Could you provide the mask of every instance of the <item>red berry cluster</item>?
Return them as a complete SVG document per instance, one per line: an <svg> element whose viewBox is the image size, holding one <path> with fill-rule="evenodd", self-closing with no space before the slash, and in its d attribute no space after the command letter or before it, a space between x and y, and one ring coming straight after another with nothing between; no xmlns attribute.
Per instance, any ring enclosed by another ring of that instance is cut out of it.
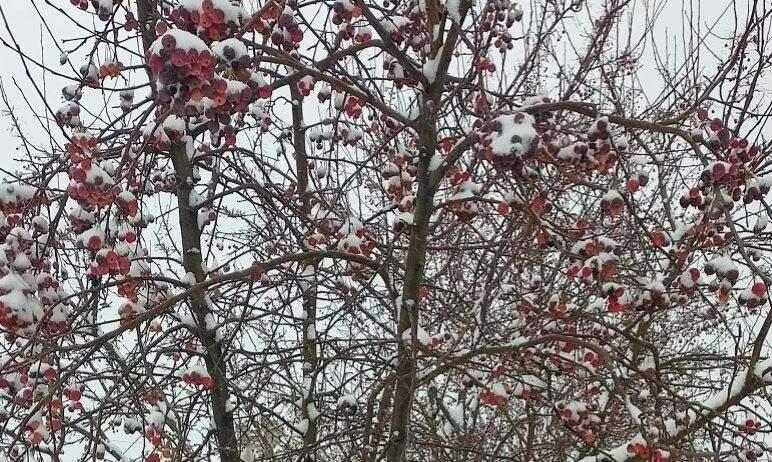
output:
<svg viewBox="0 0 772 462"><path fill-rule="evenodd" d="M601 209L604 213L612 217L619 216L624 210L625 203L622 197L618 191L613 190L609 190L602 198L600 203Z"/></svg>
<svg viewBox="0 0 772 462"><path fill-rule="evenodd" d="M701 274L699 269L692 267L683 272L678 279L677 283L681 291L686 293L690 297L694 296L696 292L696 285L701 278Z"/></svg>
<svg viewBox="0 0 772 462"><path fill-rule="evenodd" d="M259 125L262 132L267 132L272 124L272 119L270 114L262 101L257 101L256 103L251 105L249 109L249 113L255 118Z"/></svg>
<svg viewBox="0 0 772 462"><path fill-rule="evenodd" d="M272 43L276 46L281 46L284 51L291 51L299 45L303 38L303 33L298 24L294 16L294 11L289 5L285 5L278 17L276 21L273 25L270 37Z"/></svg>
<svg viewBox="0 0 772 462"><path fill-rule="evenodd" d="M313 77L307 75L298 80L297 85L298 90L302 96L309 96L311 92L314 88L314 81Z"/></svg>
<svg viewBox="0 0 772 462"><path fill-rule="evenodd" d="M65 146L70 160L76 163L84 159L89 158L91 153L97 151L97 139L88 133L74 133L70 139L70 143L66 143Z"/></svg>
<svg viewBox="0 0 772 462"><path fill-rule="evenodd" d="M593 414L596 411L593 405L575 401L567 402L561 402L557 403L556 407L564 424L578 430L588 430L600 422L599 418Z"/></svg>
<svg viewBox="0 0 772 462"><path fill-rule="evenodd" d="M102 79L108 77L114 78L118 77L124 68L123 64L120 62L114 62L101 65L99 69L99 78Z"/></svg>
<svg viewBox="0 0 772 462"><path fill-rule="evenodd" d="M598 368L603 366L604 362L603 357L599 355L592 351L587 351L584 356L584 361L594 368Z"/></svg>
<svg viewBox="0 0 772 462"><path fill-rule="evenodd" d="M74 128L80 125L80 105L75 101L70 101L65 104L56 111L55 116L57 123L61 126L66 126Z"/></svg>
<svg viewBox="0 0 772 462"><path fill-rule="evenodd" d="M393 81L396 88L400 89L405 86L412 87L417 84L417 80L412 76L406 75L403 66L395 59L388 59L384 61L383 67L387 72L387 77Z"/></svg>
<svg viewBox="0 0 772 462"><path fill-rule="evenodd" d="M627 452L636 456L641 460L649 462L669 462L673 460L668 452L651 448L644 443L633 443L627 445Z"/></svg>
<svg viewBox="0 0 772 462"><path fill-rule="evenodd" d="M340 100L336 98L336 103L335 105L336 109L345 111L346 115L354 119L359 119L362 114L362 109L366 107L367 103L363 98L359 98L354 96L349 96L345 98L345 104L342 97Z"/></svg>
<svg viewBox="0 0 772 462"><path fill-rule="evenodd" d="M146 311L139 303L134 302L130 300L126 300L120 307L118 311L120 318L120 325L124 325L132 320Z"/></svg>
<svg viewBox="0 0 772 462"><path fill-rule="evenodd" d="M506 383L494 382L488 385L488 389L483 390L480 395L480 402L485 405L493 407L502 407L507 404L510 387Z"/></svg>
<svg viewBox="0 0 772 462"><path fill-rule="evenodd" d="M381 172L383 180L383 187L393 204L397 205L402 213L412 211L414 206L413 183L417 172L417 168L409 159L406 152L402 151L392 155L390 162L387 162Z"/></svg>
<svg viewBox="0 0 772 462"><path fill-rule="evenodd" d="M135 217L138 211L138 201L135 195L128 191L123 191L117 195L117 200L116 202L120 211L126 216Z"/></svg>
<svg viewBox="0 0 772 462"><path fill-rule="evenodd" d="M91 228L92 228L96 220L96 217L93 212L93 207L89 207L85 209L78 206L71 210L68 215L68 220L73 231L77 233L82 233Z"/></svg>
<svg viewBox="0 0 772 462"><path fill-rule="evenodd" d="M520 21L524 14L518 3L513 2L509 0L495 0L487 3L483 20L482 27L484 31L489 31L496 32L497 26L501 26L507 29L513 26L516 21Z"/></svg>
<svg viewBox="0 0 772 462"><path fill-rule="evenodd" d="M227 0L184 0L170 13L169 18L180 29L196 34L207 43L218 41L238 33L247 17L246 11L233 5Z"/></svg>
<svg viewBox="0 0 772 462"><path fill-rule="evenodd" d="M197 385L207 389L211 388L214 384L212 377L206 371L197 369L187 370L182 376L183 383Z"/></svg>
<svg viewBox="0 0 772 462"><path fill-rule="evenodd" d="M740 424L739 427L740 431L748 434L749 435L754 435L762 426L761 422L751 419L747 419L744 423Z"/></svg>
<svg viewBox="0 0 772 462"><path fill-rule="evenodd" d="M336 0L332 7L333 12L332 23L336 25L340 25L345 22L349 22L360 17L362 13L361 8L355 5L349 0Z"/></svg>
<svg viewBox="0 0 772 462"><path fill-rule="evenodd" d="M600 237L595 239L577 242L571 249L572 259L573 260L568 269L567 276L569 279L580 277L589 281L598 280L598 279L607 281L612 279L617 273L616 263L618 259L618 255L620 251L618 246L614 241ZM589 224L583 223L577 222L577 226L588 226L584 228L585 233L590 231Z"/></svg>
<svg viewBox="0 0 772 462"><path fill-rule="evenodd" d="M630 306L625 295L625 288L615 283L605 283L603 286L603 293L607 299L607 309L609 313L620 313L628 310Z"/></svg>
<svg viewBox="0 0 772 462"><path fill-rule="evenodd" d="M448 208L460 221L467 222L476 217L479 213L479 205L474 201L475 193L479 191L478 185L470 181L470 172L457 170L453 172L451 179L451 184L455 186L455 192L450 198Z"/></svg>
<svg viewBox="0 0 772 462"><path fill-rule="evenodd" d="M343 126L338 129L336 136L336 139L345 146L355 146L363 137L362 131L356 128L351 129L347 126Z"/></svg>
<svg viewBox="0 0 772 462"><path fill-rule="evenodd" d="M162 86L159 92L159 101L164 104L171 104L175 114L186 115L186 103L190 100L199 101L205 96L211 98L216 106L224 104L227 99L225 95L227 88L225 81L218 84L215 90L210 83L214 77L214 71L215 59L206 45L194 35L181 30L169 30L154 42L146 56L146 62Z"/></svg>
<svg viewBox="0 0 772 462"><path fill-rule="evenodd" d="M375 242L366 236L366 232L364 228L356 228L352 232L345 234L343 232L339 231L336 236L338 240L337 249L353 255L361 255L369 256L375 248Z"/></svg>
<svg viewBox="0 0 772 462"><path fill-rule="evenodd" d="M76 200L84 206L93 205L99 207L103 207L112 204L120 190L114 183L111 177L101 168L93 164L91 158L85 158L69 169L70 183L68 186L68 193L71 198Z"/></svg>
<svg viewBox="0 0 772 462"><path fill-rule="evenodd" d="M645 187L648 183L649 179L649 176L647 172L642 170L637 172L628 180L627 185L627 190L631 193L636 193L641 187Z"/></svg>
<svg viewBox="0 0 772 462"><path fill-rule="evenodd" d="M524 161L534 157L539 143L534 117L521 111L513 115L501 116L486 123L481 122L481 120L476 121L481 135L480 144L477 155L490 162L497 170L510 170L516 173L522 173L524 166Z"/></svg>
<svg viewBox="0 0 772 462"><path fill-rule="evenodd" d="M84 11L88 10L89 3L91 4L97 15L100 20L105 21L109 20L111 15L113 5L117 5L122 4L122 0L70 0L71 4L78 7Z"/></svg>
<svg viewBox="0 0 772 462"><path fill-rule="evenodd" d="M114 250L110 249L102 249L97 252L89 269L89 273L93 276L98 276L109 275L113 276L122 275L127 275L131 267L131 261L127 256L121 255Z"/></svg>
<svg viewBox="0 0 772 462"><path fill-rule="evenodd" d="M18 214L31 207L35 206L38 201L36 199L37 189L29 185L19 184L4 183L0 185L0 211L6 215L5 220L5 227L14 227L20 218Z"/></svg>
<svg viewBox="0 0 772 462"><path fill-rule="evenodd" d="M767 287L763 282L756 282L747 289L741 292L738 300L741 305L746 305L749 309L754 309L768 302Z"/></svg>

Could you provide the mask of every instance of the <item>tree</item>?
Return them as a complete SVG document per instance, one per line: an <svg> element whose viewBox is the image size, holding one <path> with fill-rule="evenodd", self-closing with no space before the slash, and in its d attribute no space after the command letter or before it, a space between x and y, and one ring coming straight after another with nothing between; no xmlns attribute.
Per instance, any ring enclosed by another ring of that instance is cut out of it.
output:
<svg viewBox="0 0 772 462"><path fill-rule="evenodd" d="M69 8L47 1L29 6L62 54L59 68L35 58L16 39L24 31L1 10L7 33L2 43L22 60L13 77L24 76L37 95L22 95L46 127L50 147L27 132L4 89L8 117L21 146L18 168L0 187L0 288L2 449L7 458L191 460L417 461L494 460L598 461L757 460L767 451L763 434L772 423L763 400L772 381L772 360L768 359L770 239L766 196L772 184L766 141L769 5L733 1L707 27L699 6L624 0L441 1L279 0L248 2L221 0L72 0ZM659 25L673 10L687 18L678 43L661 43ZM68 80L59 110L44 91L46 81ZM51 26L54 17L68 24L65 32Z"/></svg>

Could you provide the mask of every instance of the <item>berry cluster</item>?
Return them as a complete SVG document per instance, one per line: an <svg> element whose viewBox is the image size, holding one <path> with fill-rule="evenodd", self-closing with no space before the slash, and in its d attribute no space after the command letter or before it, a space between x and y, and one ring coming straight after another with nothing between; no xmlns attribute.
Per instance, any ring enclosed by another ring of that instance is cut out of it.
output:
<svg viewBox="0 0 772 462"><path fill-rule="evenodd" d="M80 117L80 105L74 101L69 101L57 110L55 114L55 119L60 126L67 126L73 128L79 126L81 122Z"/></svg>
<svg viewBox="0 0 772 462"><path fill-rule="evenodd" d="M522 173L524 166L524 161L534 157L539 142L535 118L527 113L519 112L513 115L501 116L494 119L488 123L482 124L480 128L481 137L478 155L491 163L497 170L511 170L517 173Z"/></svg>
<svg viewBox="0 0 772 462"><path fill-rule="evenodd" d="M227 88L227 83L223 81L217 85L216 90L211 83L214 77L214 71L215 59L204 42L194 35L182 30L172 29L161 36L152 44L146 56L146 61L160 84L159 93L159 101L164 104L171 104L175 114L182 115L186 114L185 108L188 101L200 101L204 97L212 99L214 105L224 104L227 99L225 95Z"/></svg>
<svg viewBox="0 0 772 462"><path fill-rule="evenodd" d="M362 109L366 107L366 101L362 98L351 96L346 96L341 93L336 96L335 101L335 109L345 111L346 115L354 119L359 119L362 114Z"/></svg>
<svg viewBox="0 0 772 462"><path fill-rule="evenodd" d="M361 8L355 5L349 0L336 0L332 7L333 12L332 21L333 24L338 25L349 22L360 17L362 13Z"/></svg>
<svg viewBox="0 0 772 462"><path fill-rule="evenodd" d="M616 264L618 260L619 248L618 244L614 241L604 236L599 236L593 239L579 241L571 247L572 262L568 268L567 277L571 279L578 276L589 281L598 280L598 279L607 281L613 279L617 272ZM584 231L589 233L590 229L588 224ZM577 226L584 226L580 219Z"/></svg>
<svg viewBox="0 0 772 462"><path fill-rule="evenodd" d="M652 462L671 462L671 455L666 451L660 449L650 448L644 441L639 443L629 443L626 449L628 453L636 456L641 460Z"/></svg>
<svg viewBox="0 0 772 462"><path fill-rule="evenodd" d="M119 253L112 249L100 249L96 254L89 269L89 274L95 277L106 275L116 276L119 275L125 275L129 273L131 266L131 261L127 256Z"/></svg>
<svg viewBox="0 0 772 462"><path fill-rule="evenodd" d="M756 282L748 288L740 293L738 300L741 305L746 305L749 309L754 309L764 304L768 301L767 290L767 286L762 282Z"/></svg>
<svg viewBox="0 0 772 462"><path fill-rule="evenodd" d="M102 207L112 204L120 191L120 188L116 186L112 178L100 167L94 164L90 158L85 158L69 169L70 182L67 190L70 197L78 201L81 205L86 206L91 205Z"/></svg>
<svg viewBox="0 0 772 462"><path fill-rule="evenodd" d="M171 11L169 18L179 28L188 32L196 34L200 38L208 43L221 40L240 32L242 26L248 15L242 8L235 6L227 0L181 0L175 9Z"/></svg>
<svg viewBox="0 0 772 462"><path fill-rule="evenodd" d="M482 25L482 29L486 31L490 30L494 32L496 28L503 28L507 29L513 26L516 21L521 21L523 17L524 13L519 4L508 0L495 0L487 3Z"/></svg>
<svg viewBox="0 0 772 462"><path fill-rule="evenodd" d="M468 222L479 214L479 207L477 203L474 199L476 195L480 190L480 186L470 180L470 172L455 171L450 182L456 187L455 192L449 199L448 209L462 222Z"/></svg>
<svg viewBox="0 0 772 462"><path fill-rule="evenodd" d="M340 227L336 235L338 249L353 255L361 255L369 256L375 248L375 242L367 237L365 228L361 222L355 218L351 218Z"/></svg>
<svg viewBox="0 0 772 462"><path fill-rule="evenodd" d="M748 434L749 435L754 435L762 426L761 422L752 419L748 419L739 426L740 431Z"/></svg>
<svg viewBox="0 0 772 462"><path fill-rule="evenodd" d="M630 306L629 300L626 294L625 288L615 283L603 283L603 293L607 299L607 309L609 313L620 313L628 310Z"/></svg>
<svg viewBox="0 0 772 462"><path fill-rule="evenodd" d="M207 389L211 388L214 384L213 379L205 369L201 368L191 368L182 374L182 379L184 383L196 385L201 387Z"/></svg>
<svg viewBox="0 0 772 462"><path fill-rule="evenodd" d="M78 7L84 11L88 10L89 3L91 4L97 15L100 20L105 21L109 20L112 12L113 6L121 4L123 0L70 0L71 4Z"/></svg>
<svg viewBox="0 0 772 462"><path fill-rule="evenodd" d="M566 402L561 402L557 403L556 407L564 424L577 430L588 430L600 423L598 416L594 414L595 410L593 405L575 401Z"/></svg>
<svg viewBox="0 0 772 462"><path fill-rule="evenodd" d="M506 383L502 383L497 381L490 382L486 389L481 392L480 397L480 402L485 405L493 407L501 407L506 405L509 397L510 388Z"/></svg>
<svg viewBox="0 0 772 462"><path fill-rule="evenodd" d="M99 67L99 78L102 79L109 77L114 78L118 77L124 68L123 64L120 62L113 62L104 64Z"/></svg>
<svg viewBox="0 0 772 462"><path fill-rule="evenodd" d="M118 309L118 313L120 317L120 324L124 325L143 313L147 311L142 305L142 303L129 300L125 300Z"/></svg>
<svg viewBox="0 0 772 462"><path fill-rule="evenodd" d="M624 201L621 195L618 191L614 190L609 190L602 198L600 203L602 211L612 217L619 216L624 210Z"/></svg>
<svg viewBox="0 0 772 462"><path fill-rule="evenodd" d="M13 215L23 212L26 209L35 205L35 200L37 189L29 185L21 184L2 183L0 186L0 211L7 216L5 220L5 225L12 225L19 219Z"/></svg>

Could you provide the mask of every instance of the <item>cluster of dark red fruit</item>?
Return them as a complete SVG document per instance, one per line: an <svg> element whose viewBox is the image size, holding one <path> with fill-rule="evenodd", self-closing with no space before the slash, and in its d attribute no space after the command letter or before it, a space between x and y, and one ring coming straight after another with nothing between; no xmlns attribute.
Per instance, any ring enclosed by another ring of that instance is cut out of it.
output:
<svg viewBox="0 0 772 462"><path fill-rule="evenodd" d="M214 384L212 377L206 372L202 370L194 369L185 372L182 376L183 383L196 385L201 387L207 389L211 388Z"/></svg>
<svg viewBox="0 0 772 462"><path fill-rule="evenodd" d="M630 304L626 302L625 295L625 288L617 284L608 283L604 285L604 292L607 298L607 309L609 313L618 313L627 311L630 307Z"/></svg>
<svg viewBox="0 0 772 462"><path fill-rule="evenodd" d="M618 191L610 190L603 196L600 203L601 209L604 213L608 215L613 217L621 215L624 210L625 205L624 200Z"/></svg>
<svg viewBox="0 0 772 462"><path fill-rule="evenodd" d="M455 188L455 192L450 198L448 208L460 221L467 222L476 217L479 213L479 207L477 203L474 199L475 194L479 187L474 183L470 181L471 175L468 171L455 170L451 176L451 183Z"/></svg>
<svg viewBox="0 0 772 462"><path fill-rule="evenodd" d="M386 192L392 203L398 206L401 212L407 212L412 211L414 206L413 187L415 176L417 172L417 168L410 160L406 152L401 151L392 154L391 160L387 162L381 172L381 175L384 180L383 185Z"/></svg>
<svg viewBox="0 0 772 462"><path fill-rule="evenodd" d="M740 431L748 434L749 435L754 435L762 426L761 422L752 419L748 419L739 426Z"/></svg>
<svg viewBox="0 0 772 462"><path fill-rule="evenodd" d="M485 405L492 407L502 407L506 406L510 389L509 385L505 383L495 382L487 389L480 392L480 402Z"/></svg>
<svg viewBox="0 0 772 462"><path fill-rule="evenodd" d="M484 124L479 118L475 123L481 134L478 153L480 157L488 161L498 170L510 170L516 173L522 173L525 161L535 156L539 142L537 135L534 117L523 112L518 112L513 115L501 116Z"/></svg>
<svg viewBox="0 0 772 462"><path fill-rule="evenodd" d="M124 68L123 64L120 62L113 62L104 64L99 67L99 76L101 80L108 77L114 78L118 77Z"/></svg>
<svg viewBox="0 0 772 462"><path fill-rule="evenodd" d="M524 13L519 4L508 0L495 0L487 3L483 20L482 27L483 31L489 31L496 32L499 25L507 29L513 26L515 22L521 21Z"/></svg>
<svg viewBox="0 0 772 462"><path fill-rule="evenodd" d="M180 29L196 34L203 40L208 43L221 40L239 33L246 18L246 12L242 9L233 5L227 0L184 0L170 13L169 18Z"/></svg>
<svg viewBox="0 0 772 462"><path fill-rule="evenodd" d="M364 228L357 228L353 233L345 234L339 232L336 236L338 240L338 244L337 247L341 250L352 255L362 255L369 256L375 248L375 242L367 237Z"/></svg>
<svg viewBox="0 0 772 462"><path fill-rule="evenodd" d="M146 62L162 86L159 90L159 102L166 104L171 104L175 114L186 115L186 108L188 101L200 101L204 97L211 98L215 107L224 104L226 100L227 84L224 80L217 84L217 88L211 83L214 78L214 71L215 59L206 45L199 38L185 31L172 29L168 31L153 43L146 56Z"/></svg>
<svg viewBox="0 0 772 462"><path fill-rule="evenodd" d="M333 15L331 20L333 24L340 25L345 22L347 23L360 17L362 13L361 8L355 5L349 0L336 0L332 7Z"/></svg>
<svg viewBox="0 0 772 462"><path fill-rule="evenodd" d="M112 249L100 249L96 254L89 269L89 273L94 277L108 275L114 276L121 275L127 275L131 267L131 262L128 257L119 253Z"/></svg>
<svg viewBox="0 0 772 462"><path fill-rule="evenodd" d="M404 68L397 59L387 59L389 60L384 60L383 67L387 74L387 77L392 80L396 88L400 89L405 86L412 87L416 85L417 81L414 76L406 74Z"/></svg>
<svg viewBox="0 0 772 462"><path fill-rule="evenodd" d="M588 280L599 280L608 281L613 279L617 273L616 261L621 249L613 241L602 239L596 239L587 241L580 242L574 245L572 249L572 262L568 269L567 276L570 279L578 277ZM585 226L585 231L590 229L588 222L583 219L577 222L577 226Z"/></svg>
<svg viewBox="0 0 772 462"><path fill-rule="evenodd" d="M573 428L585 430L589 429L600 421L598 417L594 415L595 409L593 405L575 401L566 403L562 402L557 403L556 407L564 424Z"/></svg>
<svg viewBox="0 0 772 462"><path fill-rule="evenodd" d="M73 128L80 125L80 105L74 101L69 101L57 110L55 114L56 121L61 126L67 126Z"/></svg>
<svg viewBox="0 0 772 462"><path fill-rule="evenodd" d="M281 46L283 50L289 52L296 48L303 39L303 33L298 24L294 16L294 10L286 3L274 24L270 35L271 41L275 46Z"/></svg>
<svg viewBox="0 0 772 462"><path fill-rule="evenodd" d="M26 209L35 205L42 201L38 198L39 194L36 188L27 185L19 184L4 183L0 185L0 211L5 215L5 227L14 227L20 218L17 214L21 213Z"/></svg>
<svg viewBox="0 0 772 462"><path fill-rule="evenodd" d="M738 298L740 305L746 305L749 309L754 309L768 302L767 291L767 286L762 282L756 282L751 287L746 290L741 292Z"/></svg>
<svg viewBox="0 0 772 462"><path fill-rule="evenodd" d="M113 6L122 4L124 0L70 0L71 4L78 7L83 10L88 10L89 3L91 4L97 15L100 20L105 21L109 20L112 12Z"/></svg>
<svg viewBox="0 0 772 462"><path fill-rule="evenodd" d="M93 164L90 158L85 158L69 168L70 183L68 186L68 193L71 198L76 200L85 206L91 205L102 207L112 204L120 191L120 187L116 186L110 176L101 168Z"/></svg>
<svg viewBox="0 0 772 462"><path fill-rule="evenodd" d="M342 100L339 108L336 100L336 109L345 111L346 115L356 120L360 118L362 114L362 109L366 107L367 103L363 98L359 98L354 96L349 96L345 98L345 104Z"/></svg>
<svg viewBox="0 0 772 462"><path fill-rule="evenodd" d="M628 445L626 449L629 454L633 454L643 461L652 462L670 462L674 460L669 453L664 451L653 448L651 448L644 443L633 443Z"/></svg>
<svg viewBox="0 0 772 462"><path fill-rule="evenodd" d="M122 326L128 323L132 320L146 311L139 303L134 302L130 300L126 300L120 307L118 310L118 313L120 317L120 325Z"/></svg>

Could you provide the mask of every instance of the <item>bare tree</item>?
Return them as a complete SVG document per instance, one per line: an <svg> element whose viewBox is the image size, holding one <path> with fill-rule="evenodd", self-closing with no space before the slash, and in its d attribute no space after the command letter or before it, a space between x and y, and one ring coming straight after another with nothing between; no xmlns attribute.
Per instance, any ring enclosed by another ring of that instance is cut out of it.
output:
<svg viewBox="0 0 772 462"><path fill-rule="evenodd" d="M767 194L772 184L767 140L770 6L761 2L697 2L610 0L485 0L385 0L377 3L358 0L71 0L72 8L45 0L27 7L47 31L42 46L64 51L57 67L19 45L25 26L9 20L1 3L2 45L18 54L20 65L1 91L18 145L17 168L0 186L0 391L0 444L8 460L47 459L380 461L592 461L761 460L766 455L772 361L768 356L770 264L772 260ZM17 99L42 123L43 139L22 122ZM63 104L46 97L46 85L62 81Z"/></svg>

